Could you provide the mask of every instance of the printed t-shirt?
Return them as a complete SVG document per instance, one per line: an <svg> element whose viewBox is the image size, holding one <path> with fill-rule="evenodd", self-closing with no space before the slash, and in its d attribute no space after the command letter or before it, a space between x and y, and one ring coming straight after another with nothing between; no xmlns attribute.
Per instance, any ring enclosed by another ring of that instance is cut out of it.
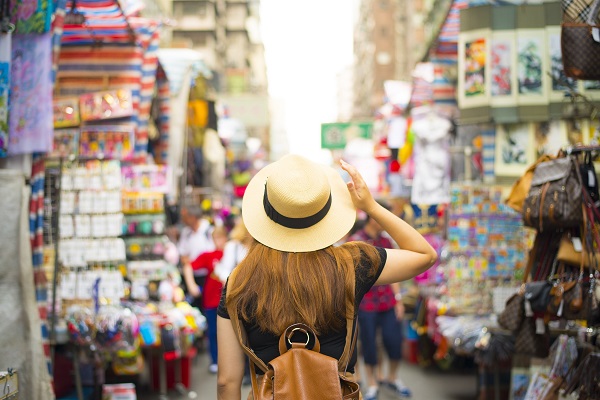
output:
<svg viewBox="0 0 600 400"><path fill-rule="evenodd" d="M273 359L279 355L279 337L268 332L262 332L256 324L243 322L247 335L250 346L259 358L268 363ZM359 305L363 297L375 283L381 274L387 258L386 250L382 248L377 248L381 259L380 264L376 267L375 274L371 274L373 267L364 257L356 267L355 274L355 315ZM342 331L334 332L327 332L319 336L319 340L321 347L321 353L337 359L341 357L345 345L346 331L345 327ZM217 312L219 316L229 319L230 318L225 304L227 285L222 290L221 300ZM357 357L356 348L348 366L348 371L353 372Z"/></svg>
<svg viewBox="0 0 600 400"><path fill-rule="evenodd" d="M199 256L191 263L194 273L201 272L201 276L206 276L206 280L204 286L202 295L203 307L206 309L213 309L218 307L220 301L221 293L223 286L221 282L213 277L212 274L216 265L223 256L223 250L215 250L215 251L204 253Z"/></svg>

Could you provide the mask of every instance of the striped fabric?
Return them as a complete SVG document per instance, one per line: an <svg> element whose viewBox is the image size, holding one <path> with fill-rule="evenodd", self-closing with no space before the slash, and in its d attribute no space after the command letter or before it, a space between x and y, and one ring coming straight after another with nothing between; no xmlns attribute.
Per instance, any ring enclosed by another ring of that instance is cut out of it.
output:
<svg viewBox="0 0 600 400"><path fill-rule="evenodd" d="M43 266L43 244L44 196L44 160L41 155L35 154L33 160L32 166L31 187L31 192L29 212L30 237L33 259L32 261L34 274L34 281L36 297L42 330L42 341L49 373L51 373L51 366L49 340L49 334L47 316L48 304L47 299L48 291L46 275Z"/></svg>
<svg viewBox="0 0 600 400"><path fill-rule="evenodd" d="M77 96L84 93L107 90L128 89L132 91L132 102L135 113L133 117L122 119L124 123L133 123L138 127L138 116L140 101L143 55L142 50L136 46L126 46L114 44L104 44L100 47L80 46L62 46L59 58L57 77L57 91L60 96ZM141 137L139 141L136 133L134 153L134 158L143 158L147 150L147 139Z"/></svg>
<svg viewBox="0 0 600 400"><path fill-rule="evenodd" d="M440 31L440 34L435 45L430 52L430 59L434 66L433 98L437 108L445 114L450 115L457 115L458 111L456 96L456 89L457 83L451 72L452 70L456 71L458 60L458 37L460 30L460 11L469 7L469 0L454 0L447 17Z"/></svg>
<svg viewBox="0 0 600 400"><path fill-rule="evenodd" d="M158 119L158 128L160 132L160 136L159 143L155 150L155 159L158 164L167 163L170 122L169 118L170 112L170 89L168 80L165 72L161 65L159 64L157 72L157 94L158 110L159 114Z"/></svg>
<svg viewBox="0 0 600 400"><path fill-rule="evenodd" d="M86 16L86 22L97 21L92 23L94 37L84 37L79 26L65 25L61 43L62 47L60 52L57 75L58 85L58 93L63 96L78 95L88 92L116 89L131 89L135 115L122 122L129 123L133 122L136 126L134 161L145 161L148 145L148 125L151 103L154 92L158 59L157 55L159 44L159 23L153 20L135 17L125 18L117 2L109 1L97 1L85 0L77 2L77 10ZM93 46L96 39L102 39L102 45ZM67 9L72 5L68 0Z"/></svg>
<svg viewBox="0 0 600 400"><path fill-rule="evenodd" d="M143 18L132 18L128 19L136 33L138 47L143 53L141 73L140 102L138 112L138 128L136 134L136 150L142 153L142 148L147 150L148 144L148 134L152 100L154 93L158 63L158 52L160 39L159 22Z"/></svg>
<svg viewBox="0 0 600 400"><path fill-rule="evenodd" d="M58 65L58 61L61 47L61 40L63 32L64 26L64 20L66 12L66 4L67 0L57 0L54 5L55 11L52 29L53 34L52 41L52 63L53 61L52 70L52 82L56 84L56 77Z"/></svg>
<svg viewBox="0 0 600 400"><path fill-rule="evenodd" d="M106 44L120 44L126 46L131 45L135 39L133 30L131 29L118 1L108 0L78 0L76 3L76 11L84 15L86 19L84 25L72 25L66 24L62 40L62 45L94 45L99 43ZM69 12L72 8L73 1L68 0L66 9Z"/></svg>

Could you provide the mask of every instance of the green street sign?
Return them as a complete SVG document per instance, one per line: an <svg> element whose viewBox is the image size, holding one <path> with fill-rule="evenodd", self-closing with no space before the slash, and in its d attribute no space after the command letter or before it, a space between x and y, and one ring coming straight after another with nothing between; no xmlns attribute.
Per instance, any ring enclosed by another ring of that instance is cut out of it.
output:
<svg viewBox="0 0 600 400"><path fill-rule="evenodd" d="M373 122L351 122L349 123L325 123L321 124L321 148L326 149L344 149L347 143L353 139L358 137L368 139L372 138Z"/></svg>

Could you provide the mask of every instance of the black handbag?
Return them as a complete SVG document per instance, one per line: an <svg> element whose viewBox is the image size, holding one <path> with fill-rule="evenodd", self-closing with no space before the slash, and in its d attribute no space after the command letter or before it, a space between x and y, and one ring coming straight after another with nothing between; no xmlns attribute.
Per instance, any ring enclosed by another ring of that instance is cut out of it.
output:
<svg viewBox="0 0 600 400"><path fill-rule="evenodd" d="M524 298L526 303L529 303L531 310L535 313L545 313L551 300L551 294L552 284L546 281L539 281L535 282L530 282L525 285L525 289Z"/></svg>

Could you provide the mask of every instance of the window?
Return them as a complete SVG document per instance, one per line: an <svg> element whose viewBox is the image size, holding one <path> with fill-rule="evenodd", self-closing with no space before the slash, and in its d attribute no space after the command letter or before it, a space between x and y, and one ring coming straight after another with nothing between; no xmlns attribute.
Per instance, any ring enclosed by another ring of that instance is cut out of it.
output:
<svg viewBox="0 0 600 400"><path fill-rule="evenodd" d="M179 32L174 32L173 36L174 40L181 41L185 41L190 40L192 47L205 47L208 42L207 38L209 38L207 34L203 32L193 31L177 31Z"/></svg>
<svg viewBox="0 0 600 400"><path fill-rule="evenodd" d="M182 2L182 17L188 16L192 16L205 17L207 14L207 5L205 2L191 1Z"/></svg>

